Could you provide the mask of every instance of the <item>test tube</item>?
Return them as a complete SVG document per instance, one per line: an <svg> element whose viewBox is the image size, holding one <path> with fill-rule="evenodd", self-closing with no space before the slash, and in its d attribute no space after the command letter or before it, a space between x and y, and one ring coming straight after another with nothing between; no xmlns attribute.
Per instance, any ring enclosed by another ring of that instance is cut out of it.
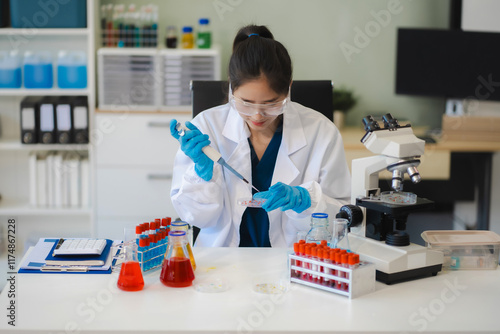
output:
<svg viewBox="0 0 500 334"><path fill-rule="evenodd" d="M305 243L300 243L299 241L299 254L301 257L305 257ZM300 278L304 280L305 278L306 280L305 272L301 271L300 274ZM302 262L301 261L301 266L302 268L306 268L307 264L308 263Z"/></svg>
<svg viewBox="0 0 500 334"><path fill-rule="evenodd" d="M139 223L139 225L136 225L135 229L136 237L136 243L139 247L139 240L142 233L142 227Z"/></svg>
<svg viewBox="0 0 500 334"><path fill-rule="evenodd" d="M311 259L314 260L318 260L317 254L318 250L317 247L312 247L311 250ZM317 283L319 275L312 274L311 279L311 280L313 283ZM319 267L318 265L313 263L311 269L312 270L316 272L319 271Z"/></svg>
<svg viewBox="0 0 500 334"><path fill-rule="evenodd" d="M144 268L145 261L144 254L145 256L146 248L146 239L144 236L140 236L142 237L139 240L138 255L138 259L140 264L143 271L145 271L145 266Z"/></svg>
<svg viewBox="0 0 500 334"><path fill-rule="evenodd" d="M327 264L331 264L330 255L331 250L328 248L323 250L323 262ZM324 268L323 266L323 271L326 275L327 274L331 275L332 271L332 269L325 266ZM330 279L326 277L324 277L323 280L323 285L328 286L329 286L330 282Z"/></svg>
<svg viewBox="0 0 500 334"><path fill-rule="evenodd" d="M299 256L300 256L299 247L300 244L298 243L294 243L293 247L294 249L294 255ZM298 260L293 260L295 261L291 264L299 267L301 266L301 262ZM298 277L300 273L298 270L294 270L296 271L293 271L293 277Z"/></svg>
<svg viewBox="0 0 500 334"><path fill-rule="evenodd" d="M319 248L317 251L317 260L321 262L323 262L323 257L324 249L321 247L317 247ZM323 276L319 275L318 276L317 283L322 284L323 284L324 279ZM324 268L321 264L319 265L318 266L318 272L322 273L324 272Z"/></svg>
<svg viewBox="0 0 500 334"><path fill-rule="evenodd" d="M348 268L349 264L348 263L348 259L349 255L346 253L345 253L341 255L341 259L342 267L347 268ZM340 289L346 291L347 291L348 285L347 283L343 282L342 282L340 286ZM345 271L342 271L340 277L344 278L348 278L347 274L349 274Z"/></svg>
<svg viewBox="0 0 500 334"><path fill-rule="evenodd" d="M311 248L312 248L310 244L306 244L305 249L305 256L307 259L311 259ZM308 281L312 280L311 279L311 274L307 273L304 273L304 279ZM305 262L305 269L311 269L311 265L309 262Z"/></svg>
<svg viewBox="0 0 500 334"><path fill-rule="evenodd" d="M144 262L144 271L146 271L150 269L150 256L151 258L150 251L150 241L149 236L145 236L144 238L145 242L145 251L143 256Z"/></svg>

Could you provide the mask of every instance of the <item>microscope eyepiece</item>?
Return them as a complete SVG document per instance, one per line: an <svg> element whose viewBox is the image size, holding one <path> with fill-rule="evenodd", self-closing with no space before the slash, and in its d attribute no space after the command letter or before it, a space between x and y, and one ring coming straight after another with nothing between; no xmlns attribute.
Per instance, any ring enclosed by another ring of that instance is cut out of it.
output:
<svg viewBox="0 0 500 334"><path fill-rule="evenodd" d="M399 127L399 124L397 119L393 118L391 114L389 113L382 117L383 119L384 124L384 128L389 129L395 129Z"/></svg>
<svg viewBox="0 0 500 334"><path fill-rule="evenodd" d="M377 121L370 115L368 115L362 119L363 125L364 123L364 128L367 132L376 130L380 129L380 127Z"/></svg>

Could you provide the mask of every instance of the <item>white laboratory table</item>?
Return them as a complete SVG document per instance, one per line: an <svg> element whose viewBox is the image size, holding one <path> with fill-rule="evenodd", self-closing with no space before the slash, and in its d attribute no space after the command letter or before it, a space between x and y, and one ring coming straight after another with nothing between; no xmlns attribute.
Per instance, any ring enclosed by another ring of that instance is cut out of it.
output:
<svg viewBox="0 0 500 334"><path fill-rule="evenodd" d="M350 300L343 296L292 283L286 293L274 295L254 292L253 285L260 275L286 275L288 249L208 248L194 248L197 266L195 283L210 278L220 278L230 285L226 292L213 293L197 292L194 287L182 288L168 288L159 281L159 271L145 275L145 289L139 292L125 292L115 288L118 274L104 275L72 274L16 274L16 327L10 327L7 308L12 298L8 297L9 283L0 296L2 312L0 330L15 333L134 333L157 332L182 333L315 333L329 332L350 333L401 333L422 332L475 333L500 332L500 270L440 272L437 276L388 286L377 282L375 292Z"/></svg>

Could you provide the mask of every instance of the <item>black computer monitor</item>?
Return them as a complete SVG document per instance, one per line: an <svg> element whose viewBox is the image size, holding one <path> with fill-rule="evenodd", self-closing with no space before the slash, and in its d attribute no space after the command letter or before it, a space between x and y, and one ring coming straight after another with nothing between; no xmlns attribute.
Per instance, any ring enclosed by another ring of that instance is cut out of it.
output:
<svg viewBox="0 0 500 334"><path fill-rule="evenodd" d="M443 97L450 99L471 99L500 101L500 33L482 32L475 32L455 30L413 29L399 28L397 37L396 94L402 94Z"/></svg>

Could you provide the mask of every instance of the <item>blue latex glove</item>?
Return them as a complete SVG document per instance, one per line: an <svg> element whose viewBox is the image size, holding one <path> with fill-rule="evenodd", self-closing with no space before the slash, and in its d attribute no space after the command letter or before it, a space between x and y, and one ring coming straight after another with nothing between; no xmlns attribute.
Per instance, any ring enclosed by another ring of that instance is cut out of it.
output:
<svg viewBox="0 0 500 334"><path fill-rule="evenodd" d="M180 136L176 129L177 121L173 118L170 122L170 130L173 137L177 139L180 143L181 150L190 158L192 159L195 164L195 171L199 177L206 181L210 181L213 176L213 170L214 162L201 150L210 144L209 136L201 133L197 127L189 122L186 122L186 127L191 131L186 131L184 136Z"/></svg>
<svg viewBox="0 0 500 334"><path fill-rule="evenodd" d="M261 207L267 212L280 208L281 211L292 210L298 213L300 213L307 209L311 206L311 199L309 193L305 188L298 186L290 186L279 182L270 187L268 191L260 192L255 194L254 198L266 199L266 201Z"/></svg>

